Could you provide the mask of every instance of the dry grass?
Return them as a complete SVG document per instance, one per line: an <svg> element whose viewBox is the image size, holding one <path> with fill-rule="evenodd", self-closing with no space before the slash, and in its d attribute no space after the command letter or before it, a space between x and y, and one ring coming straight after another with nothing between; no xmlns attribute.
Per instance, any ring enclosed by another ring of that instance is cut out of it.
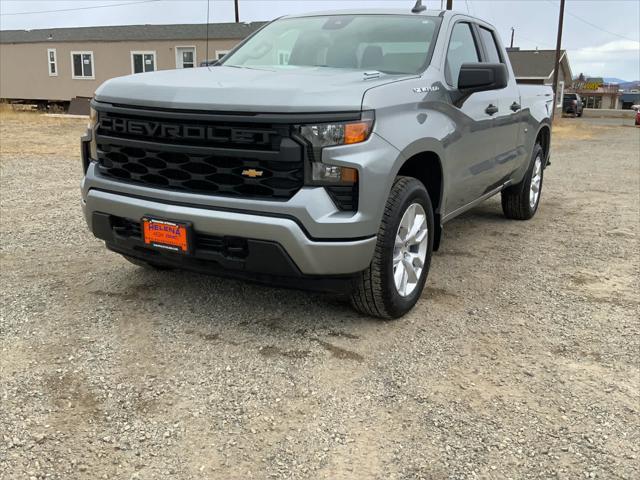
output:
<svg viewBox="0 0 640 480"><path fill-rule="evenodd" d="M558 117L553 121L553 135L555 139L572 140L586 140L592 138L604 129L612 128L605 126L598 126L586 123L587 122L576 122L575 119L570 119Z"/></svg>
<svg viewBox="0 0 640 480"><path fill-rule="evenodd" d="M0 102L0 120L19 117L21 115L38 113L34 105L30 105L12 104Z"/></svg>
<svg viewBox="0 0 640 480"><path fill-rule="evenodd" d="M86 119L51 117L45 116L42 112L19 105L0 104L0 162L4 165L8 156L19 155L17 156L57 154L62 151L67 151L70 158L77 158L79 154L79 138L84 132L87 123ZM78 140L78 148L70 152L68 145L68 135L70 129L77 130Z"/></svg>

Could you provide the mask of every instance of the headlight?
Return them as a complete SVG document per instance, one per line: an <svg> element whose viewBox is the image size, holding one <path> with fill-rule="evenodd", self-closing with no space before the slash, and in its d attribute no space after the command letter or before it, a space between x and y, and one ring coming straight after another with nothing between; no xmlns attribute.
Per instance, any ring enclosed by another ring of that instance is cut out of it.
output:
<svg viewBox="0 0 640 480"><path fill-rule="evenodd" d="M358 143L366 141L369 137L373 126L374 120L373 112L363 112L361 120L353 122L327 123L325 124L305 125L300 126L300 135L314 147L319 148L331 146Z"/></svg>
<svg viewBox="0 0 640 480"><path fill-rule="evenodd" d="M88 128L91 139L89 144L89 148L90 158L93 160L97 160L97 152L96 131L98 123L98 114L96 110L92 107L90 107L90 112Z"/></svg>
<svg viewBox="0 0 640 480"><path fill-rule="evenodd" d="M310 177L307 183L318 185L352 185L358 183L358 173L357 169L326 164L321 162L323 148L332 146L354 144L366 141L370 136L374 122L374 115L372 111L363 112L362 118L358 121L346 122L303 125L299 127L300 136L311 146L312 159Z"/></svg>

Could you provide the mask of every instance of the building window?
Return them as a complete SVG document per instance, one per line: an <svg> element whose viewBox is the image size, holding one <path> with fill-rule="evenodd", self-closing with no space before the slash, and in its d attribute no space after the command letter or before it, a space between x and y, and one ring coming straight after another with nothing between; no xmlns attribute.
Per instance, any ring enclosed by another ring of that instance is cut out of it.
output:
<svg viewBox="0 0 640 480"><path fill-rule="evenodd" d="M71 52L72 68L72 79L95 79L93 51L87 51L85 52Z"/></svg>
<svg viewBox="0 0 640 480"><path fill-rule="evenodd" d="M150 72L155 71L156 61L156 51L131 51L131 57L132 73L139 73Z"/></svg>
<svg viewBox="0 0 640 480"><path fill-rule="evenodd" d="M56 49L47 49L48 67L49 76L57 76L58 74L57 63L57 58Z"/></svg>
<svg viewBox="0 0 640 480"><path fill-rule="evenodd" d="M196 46L189 46L187 47L176 47L176 68L180 69L185 68L194 68L196 60Z"/></svg>
<svg viewBox="0 0 640 480"><path fill-rule="evenodd" d="M598 95L587 95L582 97L584 107L587 108L591 108L598 109L602 108L602 97Z"/></svg>
<svg viewBox="0 0 640 480"><path fill-rule="evenodd" d="M220 60L224 58L224 56L230 51L226 50L216 50L216 60Z"/></svg>

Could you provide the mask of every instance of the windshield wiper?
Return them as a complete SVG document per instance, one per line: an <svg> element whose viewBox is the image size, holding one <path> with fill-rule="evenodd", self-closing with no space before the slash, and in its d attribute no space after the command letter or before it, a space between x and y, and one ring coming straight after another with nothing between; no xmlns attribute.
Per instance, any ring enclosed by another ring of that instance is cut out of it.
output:
<svg viewBox="0 0 640 480"><path fill-rule="evenodd" d="M225 66L233 68L243 69L247 69L259 71L273 71L267 68L262 68L252 67L240 65L231 65L223 64L219 66Z"/></svg>

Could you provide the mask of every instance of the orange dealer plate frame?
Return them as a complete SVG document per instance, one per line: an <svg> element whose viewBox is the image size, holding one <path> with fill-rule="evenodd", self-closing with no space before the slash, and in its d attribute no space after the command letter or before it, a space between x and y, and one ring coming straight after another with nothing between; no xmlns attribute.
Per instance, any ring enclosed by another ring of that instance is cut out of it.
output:
<svg viewBox="0 0 640 480"><path fill-rule="evenodd" d="M192 243L192 227L190 223L178 222L144 216L141 220L143 238L144 244L154 248L165 251L183 254L190 254Z"/></svg>

